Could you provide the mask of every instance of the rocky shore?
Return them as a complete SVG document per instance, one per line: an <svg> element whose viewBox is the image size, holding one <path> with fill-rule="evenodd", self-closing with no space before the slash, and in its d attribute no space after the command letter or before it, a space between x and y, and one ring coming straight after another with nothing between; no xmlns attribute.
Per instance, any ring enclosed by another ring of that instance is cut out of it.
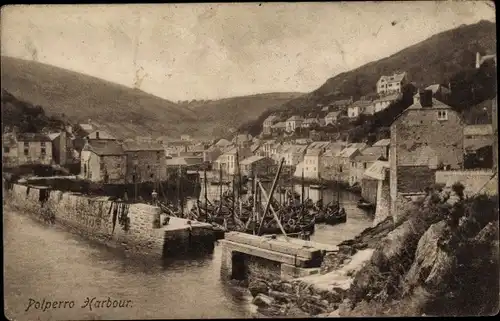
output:
<svg viewBox="0 0 500 321"><path fill-rule="evenodd" d="M462 186L456 185L429 191L427 196L413 203L407 203L395 222L390 216L376 226L365 230L353 239L339 243L339 251L328 254L323 261L320 274L313 275L288 281L270 281L255 279L250 281L249 288L261 316L285 317L385 316L454 315L484 315L498 312L499 292L498 265L499 251L498 210L498 198L481 195L465 199ZM471 298L470 293L477 294Z"/></svg>
<svg viewBox="0 0 500 321"><path fill-rule="evenodd" d="M371 257L378 242L389 233L393 226L392 218L388 218L375 227L366 229L352 240L344 241L338 245L339 250L327 254L323 261L320 274L313 275L288 281L270 281L263 279L250 280L248 288L254 298L253 303L257 306L260 316L277 317L277 316L296 317L325 316L333 316L338 314L338 310L342 303L346 303L348 299L348 293L356 274L366 263Z"/></svg>

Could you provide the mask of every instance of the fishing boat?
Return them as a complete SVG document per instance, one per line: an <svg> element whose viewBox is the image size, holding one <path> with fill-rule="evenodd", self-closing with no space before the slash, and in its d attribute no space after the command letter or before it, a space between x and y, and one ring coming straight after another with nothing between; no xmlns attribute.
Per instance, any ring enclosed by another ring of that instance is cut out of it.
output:
<svg viewBox="0 0 500 321"><path fill-rule="evenodd" d="M314 185L310 185L309 188L312 189L318 190L327 189L327 186L323 184L312 184Z"/></svg>
<svg viewBox="0 0 500 321"><path fill-rule="evenodd" d="M230 182L224 181L211 181L210 184L215 186L224 185L230 185Z"/></svg>
<svg viewBox="0 0 500 321"><path fill-rule="evenodd" d="M357 207L361 209L368 210L374 209L375 205L363 199L360 199L357 203Z"/></svg>
<svg viewBox="0 0 500 321"><path fill-rule="evenodd" d="M346 223L347 219L347 216L345 211L343 208L338 211L331 213L327 214L325 217L325 223L329 225L335 225L343 223Z"/></svg>

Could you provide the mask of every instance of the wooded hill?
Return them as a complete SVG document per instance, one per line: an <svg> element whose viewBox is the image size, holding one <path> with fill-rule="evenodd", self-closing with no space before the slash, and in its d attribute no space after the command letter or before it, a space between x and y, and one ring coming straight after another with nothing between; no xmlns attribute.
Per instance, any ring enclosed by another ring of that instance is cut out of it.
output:
<svg viewBox="0 0 500 321"><path fill-rule="evenodd" d="M232 127L237 128L243 123L255 119L263 112L269 108L280 105L300 95L296 93L273 93L231 98L212 101L206 101L187 107L142 91L102 80L97 78L49 65L10 57L2 57L2 88L21 100L34 105L42 106L48 115L64 116L77 123L86 122L90 119L116 136L122 138L140 136L167 136L178 137L182 134L189 134L193 136L207 136L224 134Z"/></svg>
<svg viewBox="0 0 500 321"><path fill-rule="evenodd" d="M372 62L350 71L339 74L329 79L318 89L286 103L273 111L269 111L262 114L257 121L246 124L240 128L253 134L260 133L262 129L262 121L272 113L279 113L285 118L295 114L305 116L319 104L325 105L336 100L345 99L352 97L356 100L363 96L370 96L376 93L376 83L381 75L390 75L395 72L406 71L410 80L417 88L423 88L432 84L451 84L454 95L454 104L462 111L493 97L496 91L496 69L494 74L495 81L486 84L486 79L491 79L493 75L486 73L478 74L475 70L476 51L483 55L496 52L496 25L488 21L481 21L475 24L465 25L437 34L419 43L398 52L388 57ZM475 88L475 95L471 94L471 87L472 83L483 84L481 88Z"/></svg>

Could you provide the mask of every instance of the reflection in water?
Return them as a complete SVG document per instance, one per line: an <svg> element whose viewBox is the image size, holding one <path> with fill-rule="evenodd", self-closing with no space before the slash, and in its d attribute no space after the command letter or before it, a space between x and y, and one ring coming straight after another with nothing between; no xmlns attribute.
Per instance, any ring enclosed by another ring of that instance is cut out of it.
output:
<svg viewBox="0 0 500 321"><path fill-rule="evenodd" d="M5 269L4 278L5 310L8 317L18 320L88 319L200 318L250 318L254 309L249 292L242 288L232 285L220 279L221 247L216 245L213 253L197 259L187 258L155 263L134 261L118 252L89 242L58 227L43 225L22 214L6 211L4 215L4 247ZM340 199L348 214L347 223L334 226L318 225L311 239L323 243L335 244L352 237L371 225L371 218L355 206L356 196L343 192ZM95 297L99 300L113 299L132 300L132 306L128 308L95 309L81 308L86 297ZM75 300L74 309L51 309L44 312L31 309L25 312L30 298L34 300ZM324 190L323 194L326 202L336 199L336 191ZM218 186L209 186L208 194L210 199L218 197ZM321 191L311 190L308 195L315 201ZM296 185L295 190L300 193L300 185ZM187 207L192 206L193 200L189 200Z"/></svg>

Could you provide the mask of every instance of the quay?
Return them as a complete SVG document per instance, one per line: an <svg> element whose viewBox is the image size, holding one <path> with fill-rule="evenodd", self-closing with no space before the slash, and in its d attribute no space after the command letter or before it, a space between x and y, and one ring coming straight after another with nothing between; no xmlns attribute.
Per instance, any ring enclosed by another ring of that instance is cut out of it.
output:
<svg viewBox="0 0 500 321"><path fill-rule="evenodd" d="M8 189L4 188L4 196L5 204L21 211L29 213L37 219L46 223L56 223L70 228L88 239L94 240L114 248L120 248L130 254L149 257L162 258L191 253L203 253L214 250L215 232L210 224L174 217L170 217L168 224L163 224L167 215L162 212L161 208L152 205L138 203L130 204L111 200L107 197L92 197L76 193L70 193L52 189L48 187L13 184Z"/></svg>
<svg viewBox="0 0 500 321"><path fill-rule="evenodd" d="M320 273L320 269L323 259L328 252L334 252L338 250L335 246L326 245L314 242L297 239L280 237L259 236L236 232L227 232L224 240L219 241L222 247L222 258L221 273L224 277L239 280L246 280L250 279L254 276L270 280L277 280L275 279L288 280Z"/></svg>

